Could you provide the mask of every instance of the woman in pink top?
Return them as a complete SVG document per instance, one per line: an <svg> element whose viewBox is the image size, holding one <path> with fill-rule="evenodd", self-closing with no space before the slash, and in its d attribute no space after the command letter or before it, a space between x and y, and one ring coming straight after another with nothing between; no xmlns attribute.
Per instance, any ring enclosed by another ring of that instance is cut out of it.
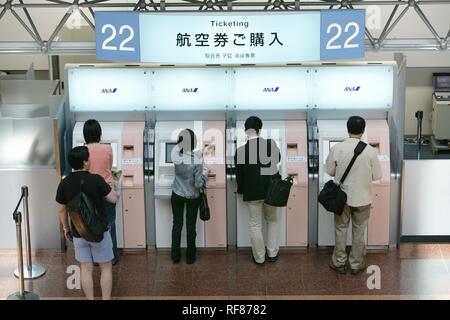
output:
<svg viewBox="0 0 450 320"><path fill-rule="evenodd" d="M102 176L112 189L114 190L114 182L112 174L113 154L111 145L107 144L100 144L102 132L101 127L98 121L92 119L85 122L83 129L83 133L86 144L89 150L90 168L88 172ZM114 266L118 261L117 242L115 221L116 219L116 205L105 201L105 205L107 220L113 243L113 251L114 255L113 264Z"/></svg>

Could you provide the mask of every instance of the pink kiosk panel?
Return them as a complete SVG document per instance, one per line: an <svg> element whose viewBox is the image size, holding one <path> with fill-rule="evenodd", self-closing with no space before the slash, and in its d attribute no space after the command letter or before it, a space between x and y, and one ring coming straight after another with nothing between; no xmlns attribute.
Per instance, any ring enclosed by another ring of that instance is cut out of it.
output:
<svg viewBox="0 0 450 320"><path fill-rule="evenodd" d="M123 207L124 241L124 248L146 248L146 243L145 205L143 166L143 138L145 122L125 122L123 127L122 146L122 173Z"/></svg>
<svg viewBox="0 0 450 320"><path fill-rule="evenodd" d="M203 149L209 145L209 151L204 153L204 159L205 165L209 168L210 172L208 176L207 193L211 216L210 220L205 223L205 247L226 247L227 243L226 189L225 156L225 121L203 121Z"/></svg>
<svg viewBox="0 0 450 320"><path fill-rule="evenodd" d="M368 246L389 245L390 201L390 155L389 132L389 128L387 122L384 120L368 120L366 128L368 141L376 150L381 164L382 176L381 181L374 181L373 192L374 198L372 204L368 227Z"/></svg>
<svg viewBox="0 0 450 320"><path fill-rule="evenodd" d="M292 187L286 210L286 246L307 246L308 236L308 176L307 153L307 130L305 121L286 121L286 174L294 176L294 183Z"/></svg>

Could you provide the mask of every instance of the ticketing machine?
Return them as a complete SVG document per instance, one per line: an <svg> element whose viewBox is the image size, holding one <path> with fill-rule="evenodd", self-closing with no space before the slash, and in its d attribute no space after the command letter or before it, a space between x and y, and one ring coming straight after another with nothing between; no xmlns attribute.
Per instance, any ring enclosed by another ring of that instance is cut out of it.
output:
<svg viewBox="0 0 450 320"><path fill-rule="evenodd" d="M362 140L374 147L376 151L381 164L382 174L381 180L373 182L373 199L368 226L366 233L366 241L368 246L385 246L389 244L390 191L390 162L389 129L386 120L367 120L365 133ZM348 138L345 120L317 120L319 148L319 186L321 190L325 183L332 178L326 174L325 162L331 148L336 144L343 141ZM328 212L319 204L318 217L318 246L334 246L334 214ZM347 236L347 244L351 246L352 240L351 222L350 224Z"/></svg>
<svg viewBox="0 0 450 320"><path fill-rule="evenodd" d="M234 69L232 74L234 83L233 102L236 113L236 121L233 133L234 137L229 145L230 152L229 159L233 158L235 150L246 143L246 136L244 130L245 119L249 116L254 115L259 116L263 122L261 137L273 139L277 144L281 153L281 161L279 165L279 171L283 179L289 175L293 176L294 183L291 189L289 201L286 208L278 208L279 236L279 245L285 247L303 247L308 245L308 187L307 136L306 115L309 96L308 80L311 74L307 68L287 67L270 67L252 68L245 67ZM235 200L236 213L237 247L250 247L247 205L242 201L242 195L236 195ZM265 238L266 231L264 226L263 232Z"/></svg>
<svg viewBox="0 0 450 320"><path fill-rule="evenodd" d="M433 101L432 108L432 118L433 144L434 145L438 144L435 140L450 140L450 126L449 128L448 123L450 116L450 73L433 73L433 91L434 89L432 100Z"/></svg>
<svg viewBox="0 0 450 320"><path fill-rule="evenodd" d="M289 120L285 121L263 121L263 128L260 133L263 138L272 139L276 142L281 154L281 160L279 166L279 172L284 179L287 176L292 176L294 181L291 191L287 207L283 208L278 208L279 238L279 245L283 247L303 247L307 245L308 223L308 179L307 156L307 137L306 122L297 120ZM249 214L247 206L243 200L241 195L237 195L237 247L251 247L249 235ZM246 144L246 138L244 130L244 121L238 121L236 124L236 139L238 148ZM265 239L267 232L263 223L263 232Z"/></svg>
<svg viewBox="0 0 450 320"><path fill-rule="evenodd" d="M209 169L207 187L207 194L211 219L205 223L198 217L196 227L197 234L196 243L197 247L221 247L226 248L227 244L226 194L225 171L225 121L161 121L156 123L155 130L155 213L156 235L156 248L171 248L172 212L170 200L172 192L172 185L174 178L174 165L170 155L176 143L179 132L186 128L193 130L197 138L196 152L203 152L203 163ZM182 247L186 247L186 229L184 225L182 233Z"/></svg>
<svg viewBox="0 0 450 320"><path fill-rule="evenodd" d="M116 207L116 227L118 248L131 249L146 248L145 206L143 167L143 137L145 122L100 122L102 129L102 143L110 144L113 151L113 172L119 173L120 177L116 184L119 197ZM84 145L83 130L84 122L76 122L73 132L73 146Z"/></svg>

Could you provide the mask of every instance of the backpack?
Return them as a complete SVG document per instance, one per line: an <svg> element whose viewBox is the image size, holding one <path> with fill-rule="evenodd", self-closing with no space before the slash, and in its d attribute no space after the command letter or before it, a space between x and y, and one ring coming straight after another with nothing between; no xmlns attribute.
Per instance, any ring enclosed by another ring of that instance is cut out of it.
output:
<svg viewBox="0 0 450 320"><path fill-rule="evenodd" d="M80 236L89 242L101 242L103 239L103 234L107 229L107 225L106 221L97 208L92 198L82 191L84 181L82 180L80 184L80 191L67 205L67 209L72 222Z"/></svg>

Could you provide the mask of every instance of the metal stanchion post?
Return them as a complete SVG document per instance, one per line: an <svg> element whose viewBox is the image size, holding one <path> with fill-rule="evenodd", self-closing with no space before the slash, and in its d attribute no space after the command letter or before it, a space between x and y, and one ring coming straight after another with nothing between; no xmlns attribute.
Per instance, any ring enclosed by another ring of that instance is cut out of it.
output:
<svg viewBox="0 0 450 320"><path fill-rule="evenodd" d="M19 283L19 292L9 295L7 299L10 300L39 300L39 296L31 292L25 291L24 287L23 256L22 239L21 226L22 220L21 213L17 211L18 212L14 212L13 216L16 226L17 253L18 259Z"/></svg>
<svg viewBox="0 0 450 320"><path fill-rule="evenodd" d="M26 254L27 266L24 270L24 275L23 275L25 279L33 279L38 278L42 276L46 273L46 269L42 266L38 264L32 264L31 241L29 221L29 204L28 197L29 195L27 186L22 186L22 192L23 198L25 233L25 242ZM16 277L19 277L19 271L17 268L14 273Z"/></svg>
<svg viewBox="0 0 450 320"><path fill-rule="evenodd" d="M420 156L422 137L422 127L423 111L420 111L420 110L415 113L415 117L417 118L417 159L420 160Z"/></svg>

